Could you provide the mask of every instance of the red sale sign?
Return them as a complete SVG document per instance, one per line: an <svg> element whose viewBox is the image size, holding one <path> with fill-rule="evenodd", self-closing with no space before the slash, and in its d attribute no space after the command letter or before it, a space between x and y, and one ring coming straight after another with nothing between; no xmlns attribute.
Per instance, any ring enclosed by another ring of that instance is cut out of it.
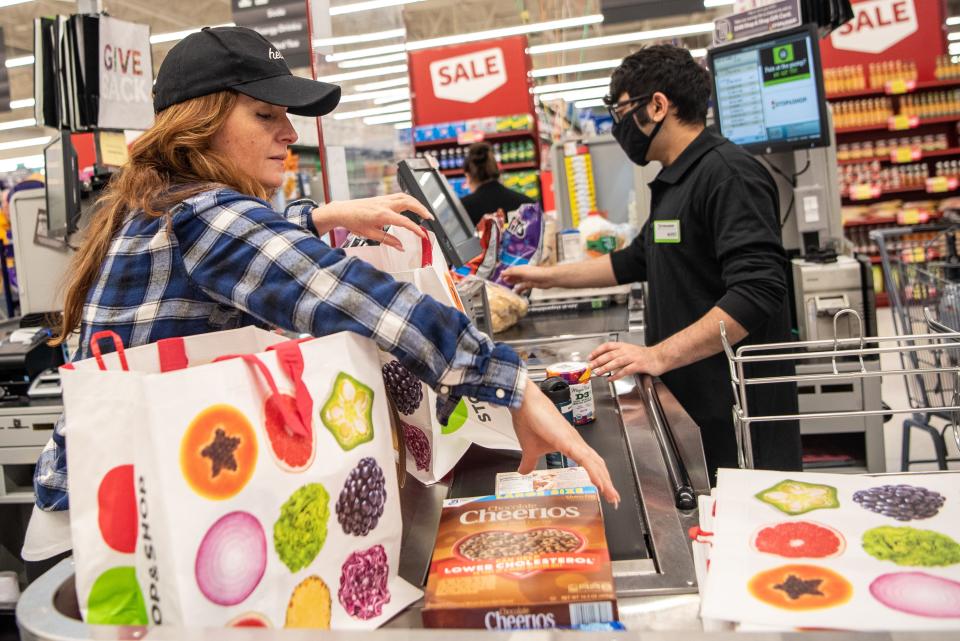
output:
<svg viewBox="0 0 960 641"><path fill-rule="evenodd" d="M528 75L530 64L526 53L527 41L523 35L509 38L410 52L409 59L413 120L418 125L440 123L466 119L526 113L534 111Z"/></svg>
<svg viewBox="0 0 960 641"><path fill-rule="evenodd" d="M933 80L936 56L946 53L943 26L945 13L943 0L852 0L854 17L821 41L822 65L827 68L849 65L863 65L888 60L913 60L917 65L919 80Z"/></svg>

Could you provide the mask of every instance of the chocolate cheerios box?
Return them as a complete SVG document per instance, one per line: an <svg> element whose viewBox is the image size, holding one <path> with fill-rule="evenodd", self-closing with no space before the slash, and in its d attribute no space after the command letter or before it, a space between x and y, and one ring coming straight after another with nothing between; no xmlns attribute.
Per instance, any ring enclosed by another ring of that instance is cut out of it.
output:
<svg viewBox="0 0 960 641"><path fill-rule="evenodd" d="M492 496L447 500L444 504L428 580L423 615L424 626L435 628L482 628L494 630L562 628L617 620L615 591L597 490L591 486L573 489L550 490L503 498Z"/></svg>

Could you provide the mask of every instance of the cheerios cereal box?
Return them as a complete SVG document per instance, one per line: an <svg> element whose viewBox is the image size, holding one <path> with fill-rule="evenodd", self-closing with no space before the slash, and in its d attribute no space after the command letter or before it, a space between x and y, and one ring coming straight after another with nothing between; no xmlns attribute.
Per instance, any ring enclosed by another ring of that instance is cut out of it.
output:
<svg viewBox="0 0 960 641"><path fill-rule="evenodd" d="M425 627L476 628L496 630L565 628L617 620L615 591L599 499L595 487L582 487L573 489L532 492L500 499L494 496L447 500L444 504L427 585L423 619Z"/></svg>

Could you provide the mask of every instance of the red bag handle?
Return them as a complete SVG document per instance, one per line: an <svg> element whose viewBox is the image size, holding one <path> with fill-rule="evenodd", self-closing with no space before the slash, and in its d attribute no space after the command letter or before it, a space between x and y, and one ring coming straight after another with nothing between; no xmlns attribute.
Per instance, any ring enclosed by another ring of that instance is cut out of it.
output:
<svg viewBox="0 0 960 641"><path fill-rule="evenodd" d="M219 362L236 359L240 359L260 374L266 383L272 395L279 397L280 392L272 375L269 370L254 354L239 354L237 355L227 355L216 358L213 362ZM279 402L277 404L286 425L294 434L304 437L310 437L309 423L305 426L298 412L293 412L285 403Z"/></svg>
<svg viewBox="0 0 960 641"><path fill-rule="evenodd" d="M431 266L433 261L432 250L432 242L428 235L425 237L421 238L421 268Z"/></svg>
<svg viewBox="0 0 960 641"><path fill-rule="evenodd" d="M276 351L278 364L294 385L296 406L302 423L309 427L312 413L312 398L302 378L305 367L303 356L300 347L300 343L313 338L291 340L268 347L268 351Z"/></svg>
<svg viewBox="0 0 960 641"><path fill-rule="evenodd" d="M185 347L185 340L181 337L165 338L157 341L157 348L160 365L160 369L162 373L184 369L188 367L188 360Z"/></svg>
<svg viewBox="0 0 960 641"><path fill-rule="evenodd" d="M103 330L92 335L90 342L90 348L100 370L106 371L107 367L103 359L100 341L104 339L110 339L113 343L115 351L118 355L121 368L124 371L129 371L122 340L118 334L109 330Z"/></svg>

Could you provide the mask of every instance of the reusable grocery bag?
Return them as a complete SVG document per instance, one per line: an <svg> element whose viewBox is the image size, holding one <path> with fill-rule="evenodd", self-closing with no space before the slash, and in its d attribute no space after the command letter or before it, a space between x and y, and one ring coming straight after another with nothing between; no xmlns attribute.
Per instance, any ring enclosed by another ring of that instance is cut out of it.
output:
<svg viewBox="0 0 960 641"><path fill-rule="evenodd" d="M405 447L407 471L424 484L432 484L442 479L457 463L472 443L492 449L520 450L513 426L512 417L508 409L475 399L465 398L460 401L446 424L441 424L436 415L437 396L433 389L419 380L389 353L380 352L385 387L396 412ZM425 241L404 228L391 228L390 232L400 239L406 251L400 252L383 246L350 248L347 252L390 274L397 280L413 284L418 290L444 304L463 310L463 306L443 259L440 246L431 232Z"/></svg>
<svg viewBox="0 0 960 641"><path fill-rule="evenodd" d="M87 621L155 625L295 627L330 629L368 629L377 627L420 597L420 592L398 577L401 521L388 403L382 383L376 346L368 339L346 333L296 342L253 327L169 341L95 357L63 372L69 455L75 461L74 438L108 448L133 454L122 508L105 514L87 488L81 488L72 523L77 557L78 596ZM112 527L127 520L136 530L132 554L107 559L102 544L77 531L95 519ZM101 611L113 616L112 622L99 620ZM118 441L104 442L106 433Z"/></svg>

